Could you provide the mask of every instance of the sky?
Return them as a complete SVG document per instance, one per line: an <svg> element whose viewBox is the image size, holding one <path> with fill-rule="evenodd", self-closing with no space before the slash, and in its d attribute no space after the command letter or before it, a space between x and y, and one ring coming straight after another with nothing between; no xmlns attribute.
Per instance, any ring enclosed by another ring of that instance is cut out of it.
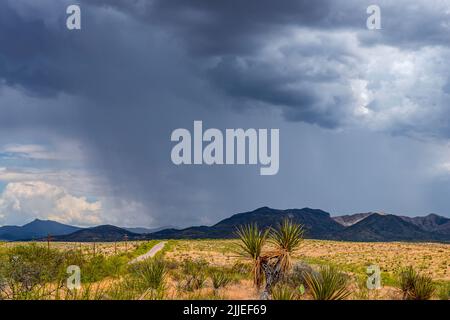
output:
<svg viewBox="0 0 450 320"><path fill-rule="evenodd" d="M3 0L0 5L0 225L23 224L37 218L84 226L104 224L147 227L209 225L233 214L267 206L281 209L310 207L322 209L335 215L374 211L413 216L434 213L450 216L450 2L437 0L399 1L349 0L284 1L116 0ZM280 165L277 175L260 176L258 166L174 165L169 157L174 144L169 137L176 128L192 129L194 120L202 120L204 128L277 128L280 133ZM67 30L66 7L75 3L81 7L81 30ZM366 27L367 8L375 3L381 9L381 29L371 30Z"/></svg>

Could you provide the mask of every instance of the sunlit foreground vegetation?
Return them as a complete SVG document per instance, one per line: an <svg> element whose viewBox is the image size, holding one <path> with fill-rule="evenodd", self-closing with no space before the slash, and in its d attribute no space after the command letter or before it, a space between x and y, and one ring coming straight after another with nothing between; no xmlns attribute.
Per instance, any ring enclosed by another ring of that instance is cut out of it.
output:
<svg viewBox="0 0 450 320"><path fill-rule="evenodd" d="M143 299L280 299L284 300L303 299L450 299L450 245L431 243L360 243L308 240L301 239L301 228L297 230L294 224L271 232L258 231L257 226L243 226L238 232L240 239L232 240L169 240L164 248L153 257L139 263L129 264L131 260L151 249L159 241L107 243L48 243L0 243L0 299ZM381 289L367 289L367 268L371 265L378 265L381 271ZM81 288L69 290L67 286L67 268L71 265L79 266L81 271Z"/></svg>

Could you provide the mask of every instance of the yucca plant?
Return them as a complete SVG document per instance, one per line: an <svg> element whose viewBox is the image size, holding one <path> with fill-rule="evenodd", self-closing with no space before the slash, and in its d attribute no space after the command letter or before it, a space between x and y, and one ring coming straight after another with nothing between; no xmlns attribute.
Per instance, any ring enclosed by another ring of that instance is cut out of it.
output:
<svg viewBox="0 0 450 320"><path fill-rule="evenodd" d="M414 287L414 282L417 276L417 274L415 270L414 270L412 266L408 266L400 271L399 277L399 281L400 287L403 293L403 297L406 298L408 294Z"/></svg>
<svg viewBox="0 0 450 320"><path fill-rule="evenodd" d="M303 239L304 230L302 225L294 223L288 219L284 219L280 225L278 229L272 229L269 236L269 240L275 247L275 252L278 256L278 267L280 268L280 272L283 274L287 273L292 267L292 255L298 248L300 244Z"/></svg>
<svg viewBox="0 0 450 320"><path fill-rule="evenodd" d="M254 285L258 288L262 285L264 279L264 275L261 264L262 253L263 247L267 240L269 231L267 230L260 230L256 224L248 224L250 225L239 226L236 231L236 234L241 241L239 244L240 253L247 257L251 259L253 264L252 270L253 278Z"/></svg>
<svg viewBox="0 0 450 320"><path fill-rule="evenodd" d="M450 283L446 283L448 284L442 284L439 289L438 294L438 298L441 300L449 300L450 298Z"/></svg>
<svg viewBox="0 0 450 320"><path fill-rule="evenodd" d="M165 263L162 259L158 258L151 258L144 261L135 264L132 268L132 272L136 278L137 282L136 283L143 289L151 289L155 290L163 288L165 284L165 279L167 272L166 268Z"/></svg>
<svg viewBox="0 0 450 320"><path fill-rule="evenodd" d="M288 219L284 219L277 229L271 229L269 235L269 241L274 245L274 250L264 255L261 259L262 268L265 273L266 284L264 290L261 295L261 299L268 299L274 286L281 280L285 278L292 265L292 255L298 248L303 238L303 228L301 225L294 223Z"/></svg>
<svg viewBox="0 0 450 320"><path fill-rule="evenodd" d="M182 277L181 275L182 280L179 284L180 288L187 291L192 291L203 288L207 279L207 271L208 263L203 260L194 260L196 261L188 260L184 260L182 267Z"/></svg>
<svg viewBox="0 0 450 320"><path fill-rule="evenodd" d="M278 284L272 289L272 293L271 295L273 300L295 300L296 296L296 294L294 290L290 287L284 284Z"/></svg>
<svg viewBox="0 0 450 320"><path fill-rule="evenodd" d="M347 289L348 277L335 268L330 266L322 266L318 272L313 272L306 274L305 281L312 295L315 300L342 300L349 296L351 292Z"/></svg>
<svg viewBox="0 0 450 320"><path fill-rule="evenodd" d="M403 298L409 300L429 300L433 295L436 289L434 284L432 278L428 276L419 274L414 270L412 266L409 266L401 271L399 280L401 289L403 292Z"/></svg>
<svg viewBox="0 0 450 320"><path fill-rule="evenodd" d="M427 300L431 299L435 291L435 286L431 277L424 275L418 275L416 279L415 280L414 286L414 290L410 292L409 297L409 299L414 300Z"/></svg>
<svg viewBox="0 0 450 320"><path fill-rule="evenodd" d="M84 287L80 289L68 290L67 288L63 296L59 296L58 299L71 300L102 300L106 298L107 296L107 290L99 285L97 285L89 284Z"/></svg>
<svg viewBox="0 0 450 320"><path fill-rule="evenodd" d="M116 283L115 283L108 288L107 295L108 300L132 300L136 299L141 296L145 292L136 277L128 275L123 278L123 279Z"/></svg>
<svg viewBox="0 0 450 320"><path fill-rule="evenodd" d="M213 287L215 291L221 288L225 287L231 282L232 278L227 274L223 272L219 271L215 271L211 273L211 278L213 286Z"/></svg>

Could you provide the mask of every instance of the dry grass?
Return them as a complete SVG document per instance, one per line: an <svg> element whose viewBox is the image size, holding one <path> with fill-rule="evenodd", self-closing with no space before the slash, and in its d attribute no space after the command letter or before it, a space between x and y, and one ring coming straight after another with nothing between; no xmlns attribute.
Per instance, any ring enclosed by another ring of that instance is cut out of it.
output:
<svg viewBox="0 0 450 320"><path fill-rule="evenodd" d="M349 299L401 299L402 293L397 287L397 274L401 268L411 265L422 273L430 276L437 282L446 283L450 282L450 244L428 243L403 243L399 242L385 243L363 243L313 240L304 240L300 248L293 257L294 261L303 261L313 265L335 265L353 278L350 287L352 294ZM222 267L229 267L237 263L247 261L236 253L238 240L172 240L170 247L165 254L166 259L170 261L181 261L187 259L203 259L209 262L211 266ZM222 291L221 297L229 299L256 299L260 297L253 287L250 279L243 279ZM383 288L377 290L367 290L365 286L366 268L373 263L381 268ZM203 289L202 295L206 295L208 289ZM305 295L303 299L309 299L311 296ZM177 298L186 298L184 295Z"/></svg>
<svg viewBox="0 0 450 320"><path fill-rule="evenodd" d="M424 243L361 243L314 240L304 240L299 249L293 256L294 262L301 261L316 267L322 265L334 265L350 276L352 280L349 289L353 292L349 299L402 299L402 294L396 282L396 274L401 268L411 265L422 274L431 276L437 283L450 284L450 244ZM166 280L165 299L259 299L259 294L252 284L251 273L245 271L224 288L214 290L211 279L207 278L202 288L192 291L180 290L178 276L183 274L181 266L182 261L187 260L193 261L203 260L208 262L208 268L219 268L219 270L231 270L233 266L241 264L248 265L248 260L238 254L238 240L169 240L163 251L164 258L171 267ZM145 242L134 242L95 243L95 253L107 256L126 253L130 256L148 248L141 245ZM382 272L382 288L378 290L369 290L365 288L366 270L367 266L377 264ZM62 243L52 242L50 247L60 250L82 250L84 254L93 254L94 243ZM120 278L113 279L107 278L97 283L102 288L111 286L121 282ZM27 243L0 243L0 251L7 246L23 245ZM301 299L311 299L310 295L306 293ZM48 246L43 241L39 246ZM147 243L152 245L158 241Z"/></svg>
<svg viewBox="0 0 450 320"><path fill-rule="evenodd" d="M386 243L363 243L315 240L304 240L298 251L293 257L296 261L303 260L315 264L331 264L339 266L350 271L364 271L366 267L372 264L378 265L382 272L395 273L399 268L412 265L422 272L431 276L436 280L450 281L450 244L424 243L402 243L398 242ZM176 240L166 253L166 257L173 260L194 259L204 259L216 266L229 266L242 259L235 251L237 240Z"/></svg>
<svg viewBox="0 0 450 320"><path fill-rule="evenodd" d="M141 244L148 242L149 241L131 241L125 242L120 242L75 242L50 242L50 248L54 249L66 251L67 250L77 251L81 250L83 255L90 255L97 254L106 256L110 256L123 253L135 251ZM31 243L35 244L39 246L47 247L47 242L4 242L0 243L0 247L6 247L19 246L26 245Z"/></svg>

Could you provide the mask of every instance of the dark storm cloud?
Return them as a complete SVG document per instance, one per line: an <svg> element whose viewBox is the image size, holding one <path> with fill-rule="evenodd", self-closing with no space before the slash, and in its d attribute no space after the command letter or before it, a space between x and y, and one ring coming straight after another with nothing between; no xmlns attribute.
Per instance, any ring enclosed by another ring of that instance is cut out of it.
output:
<svg viewBox="0 0 450 320"><path fill-rule="evenodd" d="M39 5L30 5L18 15L18 9L7 1L2 6L0 24L0 41L7 45L2 47L0 58L0 77L5 85L18 87L27 90L29 94L47 96L62 93L103 101L97 107L112 108L138 96L152 94L177 88L179 94L187 93L192 80L182 85L173 81L179 74L188 75L189 62L184 59L181 48L157 32L146 32L146 27L119 13L105 11L95 8L83 11L83 26L90 31L71 32L66 29L65 24L66 15L65 10L68 2L44 2L48 7L48 11L41 12L32 10ZM55 22L48 22L53 15ZM112 102L107 105L106 100Z"/></svg>
<svg viewBox="0 0 450 320"><path fill-rule="evenodd" d="M371 77L364 72L367 66L355 48L350 49L346 32L354 33L360 47L375 47L379 45L388 45L403 51L413 51L432 46L448 47L450 42L450 8L446 1L427 2L419 1L412 4L408 1L356 1L350 0L290 1L199 1L195 0L151 1L115 1L95 0L88 3L105 8L115 8L155 28L162 28L186 47L192 59L197 62L205 77L217 88L225 93L227 97L237 99L233 105L243 108L255 102L280 108L286 119L316 124L329 128L339 127L349 122L350 106L356 103L350 89L349 78ZM366 29L367 7L374 4L381 6L382 31L370 31ZM312 35L318 40L316 44L294 42L295 32L304 38ZM275 60L261 52L273 47L287 61ZM367 85L371 89L380 81L374 76ZM284 37L287 44L276 47L280 38ZM410 132L406 124L404 129L395 127L395 131ZM295 67L303 61L309 61L309 65ZM442 131L433 135L447 135ZM378 104L386 103L381 98ZM431 124L429 130L434 131Z"/></svg>
<svg viewBox="0 0 450 320"><path fill-rule="evenodd" d="M407 0L394 1L386 0L373 1L369 0L288 0L280 2L269 0L259 0L241 1L237 0L219 1L185 0L122 1L118 0L90 0L85 3L116 8L153 25L162 25L180 34L194 52L210 55L235 54L256 51L256 44L266 41L268 35L293 26L327 30L348 29L360 31L360 39L367 45L387 43L397 46L413 47L431 45L449 45L449 4L446 0L428 1L423 0L412 3ZM371 5L379 5L381 10L383 32L375 33L367 32L366 25L367 14L366 9Z"/></svg>
<svg viewBox="0 0 450 320"><path fill-rule="evenodd" d="M65 29L65 6L52 6L51 0L46 13L35 12L31 1L20 14L12 14L19 9L5 2L4 11L11 19L2 21L8 28L0 28L1 39L15 46L14 50L2 50L0 56L2 87L2 129L6 130L23 128L29 132L40 131L44 128L55 135L62 135L81 140L89 157L89 164L96 173L106 175L110 182L109 188L118 201L125 199L144 203L143 214L151 215L158 225L183 225L214 222L212 218L204 215L208 212L223 213L227 206L214 210L213 206L228 200L220 195L238 196L239 191L234 191L231 185L236 174L230 169L227 174L217 170L204 172L201 168L176 169L170 160L170 133L176 127L190 127L194 119L226 119L223 115L208 108L220 106L221 102L211 98L211 88L198 76L199 72L190 58L185 56L183 48L159 30L155 30L117 12L95 8L83 11L83 27L90 31L70 32ZM14 41L14 34L28 35L26 28L30 28L35 24L40 26L39 36L36 42L24 37ZM207 180L221 181L220 184L206 185ZM52 25L47 22L52 15L58 19ZM23 25L22 21L35 21L30 23ZM32 44L32 48L27 47L28 42ZM20 93L27 95L22 98Z"/></svg>
<svg viewBox="0 0 450 320"><path fill-rule="evenodd" d="M237 98L241 107L252 103L259 102L283 108L283 113L286 118L293 121L302 121L317 124L329 128L334 128L340 125L340 120L345 112L344 105L350 101L349 94L344 86L340 86L340 92L335 91L332 100L328 101L319 88L330 81L338 82L343 81L336 70L319 70L315 74L303 75L302 70L279 69L272 64L262 61L248 59L242 60L229 57L225 57L215 66L209 70L208 74L211 81L225 91L227 95Z"/></svg>
<svg viewBox="0 0 450 320"><path fill-rule="evenodd" d="M21 16L17 11L12 8L8 2L4 2L0 11L0 41L2 44L0 59L0 75L6 85L14 86L18 84L30 90L30 92L43 95L48 95L67 88L66 84L59 81L58 77L62 73L55 73L55 69L61 67L57 61L51 61L55 56L59 56L60 50L55 42L55 33L48 29L45 24L43 19L30 19L30 16Z"/></svg>
<svg viewBox="0 0 450 320"><path fill-rule="evenodd" d="M0 23L0 39L11 44L3 52L0 62L0 71L6 85L17 85L36 95L55 95L61 92L101 101L95 108L109 108L122 107L130 99L139 100L138 96L175 89L180 96L183 91L188 94L192 79L180 85L172 80L197 73L211 79L212 83L232 97L245 98L288 108L284 114L293 120L309 121L329 127L338 126L339 119L331 119L329 110L334 107L334 102L347 99L336 97L326 112L317 113L315 106L322 103L318 93L313 90L305 83L302 88L286 88L299 74L290 74L280 77L268 75L260 81L261 76L271 65L263 62L241 72L225 59L217 65L203 69L199 67L203 62L192 55L189 61L176 52L185 50L171 44L160 46L161 38L171 36L158 34L164 26L176 33L181 32L181 38L192 51L220 55L247 52L258 47L256 38L263 36L270 27L280 28L298 19L312 24L328 6L324 1L313 5L308 1L291 1L277 7L272 0L264 3L249 2L244 5L240 2L223 2L209 5L205 2L145 2L150 8L144 11L140 1L133 7L120 8L152 21L149 25L143 25L127 16L120 16L113 19L107 19L120 13L91 7L83 12L84 27L90 31L80 33L64 31L64 15L58 15L57 25L47 25L45 15L33 15L32 9L26 14L19 15L7 2L2 11L4 18ZM64 2L51 8L53 12L64 12ZM183 71L190 63L196 66L196 70ZM337 72L324 74L330 79L338 77ZM249 20L245 12L253 12ZM322 121L320 113L328 113ZM305 77L305 81L314 80L310 77ZM310 55L315 53L312 47ZM183 63L176 62L183 58Z"/></svg>
<svg viewBox="0 0 450 320"><path fill-rule="evenodd" d="M327 0L310 1L304 0L290 0L279 2L270 0L250 1L231 0L227 1L174 0L170 1L116 1L94 0L85 3L116 7L152 25L163 26L179 34L195 54L212 55L234 54L255 51L257 43L265 40L262 38L287 26L299 24L312 25L328 24L337 16L331 13L331 2Z"/></svg>
<svg viewBox="0 0 450 320"><path fill-rule="evenodd" d="M381 8L382 12L382 26L383 32L377 33L360 33L360 39L364 45L387 44L407 49L416 49L425 46L438 45L450 47L450 6L449 2L445 0L427 1L419 1L412 3L409 1L386 1L377 1Z"/></svg>
<svg viewBox="0 0 450 320"><path fill-rule="evenodd" d="M282 137L282 150L289 150L289 161L282 157L280 175L264 180L249 168L175 167L170 161L170 132L177 127L191 128L193 120L203 119L208 127L226 128L243 127L280 127L294 125L269 117L261 120L252 113L246 116L237 111L259 108L279 110L290 121L311 123L328 128L343 128L351 119L355 99L352 93L350 78L364 78L366 70L360 67L366 60L358 51L358 39L364 48L386 43L398 46L400 50L444 42L446 36L438 25L444 16L434 7L424 11L425 19L417 15L425 4L406 11L408 16L430 23L423 29L403 15L392 32L394 15L402 13L401 3L383 14L383 30L375 36L365 29L367 1L189 1L140 1L82 0L82 31L65 30L65 7L71 1L28 1L24 7L13 1L2 2L0 13L0 42L8 44L0 49L0 78L2 87L33 96L37 100L14 103L15 95L2 107L1 123L10 126L44 127L82 140L89 152L91 166L108 177L114 195L145 203L145 214L152 215L160 225L174 224L211 223L237 210L252 209L258 205L289 206L314 205L332 210L334 195L337 189L358 191L362 185L370 192L364 173L372 169L369 156L358 165L358 182L346 182L354 172L352 147L346 146L347 138L340 142L341 162L348 162L344 174L333 162L332 144L329 136L321 137L318 128L293 130ZM368 89L389 87L390 83L382 74L368 83ZM377 192L396 180L395 169L384 179L374 182ZM393 100L389 94L368 106L377 112ZM345 198L349 203L353 196L349 192L340 199L340 211L346 210ZM423 132L434 132L435 121L423 123ZM309 144L304 156L300 142L304 134ZM363 208L367 199L361 191L357 208ZM402 170L402 178L407 176L407 170L420 167L413 163ZM386 166L398 167L396 160L386 159ZM439 126L439 134L449 134L447 126ZM383 169L381 164L371 176L376 178ZM317 163L322 163L316 171L308 171ZM47 9L35 12L32 8L42 6ZM412 127L407 122L397 130ZM378 137L369 137L368 141L384 140ZM329 174L335 171L331 188ZM393 209L401 206L390 199ZM379 198L388 199L391 194L381 194ZM327 175L319 173L327 167ZM388 148L385 153L396 151Z"/></svg>
<svg viewBox="0 0 450 320"><path fill-rule="evenodd" d="M354 104L349 81L363 64L357 53L348 48L345 34L332 35L337 31L355 30L358 38L364 45L387 44L402 47L422 45L445 44L450 34L443 4L428 6L424 1L412 7L406 3L381 1L383 31L371 32L365 29L367 15L365 11L371 1L284 1L280 3L273 1L112 1L96 0L81 2L86 9L83 13L84 26L89 32L62 32L65 15L58 14L58 26L46 25L44 16L19 15L7 2L2 11L0 38L4 43L10 43L0 58L0 71L7 85L20 85L34 94L47 95L62 92L112 101L110 109L119 101L123 103L145 93L176 89L179 95L183 90L188 96L191 90L185 86L192 83L192 76L209 80L209 84L224 92L227 97L237 99L233 104L243 108L253 102L280 108L288 120L309 122L326 127L338 127L348 122L349 106ZM288 42L295 34L295 28L301 28L300 38L319 31L330 35L316 36L316 43ZM264 50L273 47L285 60L276 60L264 54ZM176 74L187 74L191 79L181 86L172 80L180 77ZM64 12L65 2L52 6L52 12ZM274 45L281 36L288 43L278 46ZM168 41L165 46L158 45L162 41ZM374 88L375 80L367 85ZM184 51L189 52L189 57L184 56Z"/></svg>

